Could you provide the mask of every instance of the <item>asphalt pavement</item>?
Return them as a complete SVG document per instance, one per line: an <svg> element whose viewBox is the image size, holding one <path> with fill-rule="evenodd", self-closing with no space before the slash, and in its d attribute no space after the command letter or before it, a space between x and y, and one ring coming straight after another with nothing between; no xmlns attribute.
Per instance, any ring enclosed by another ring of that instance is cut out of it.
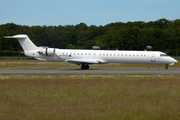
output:
<svg viewBox="0 0 180 120"><path fill-rule="evenodd" d="M167 70L163 68L91 68L87 70L76 69L72 68L62 68L56 69L38 68L0 68L0 74L180 74L180 68L170 68Z"/></svg>

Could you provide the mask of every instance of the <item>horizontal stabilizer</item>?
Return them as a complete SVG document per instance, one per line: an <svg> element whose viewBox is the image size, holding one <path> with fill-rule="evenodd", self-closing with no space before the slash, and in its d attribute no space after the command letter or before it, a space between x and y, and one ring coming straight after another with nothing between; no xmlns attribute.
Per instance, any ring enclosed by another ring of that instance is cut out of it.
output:
<svg viewBox="0 0 180 120"><path fill-rule="evenodd" d="M4 38L13 38L13 36L4 36Z"/></svg>
<svg viewBox="0 0 180 120"><path fill-rule="evenodd" d="M4 38L12 38L19 39L23 39L27 38L27 35L22 34L20 35L8 36L4 36Z"/></svg>

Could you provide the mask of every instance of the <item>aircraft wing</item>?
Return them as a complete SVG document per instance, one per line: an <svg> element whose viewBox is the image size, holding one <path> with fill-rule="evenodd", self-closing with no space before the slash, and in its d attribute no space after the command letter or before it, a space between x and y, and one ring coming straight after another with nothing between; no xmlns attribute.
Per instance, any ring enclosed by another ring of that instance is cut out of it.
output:
<svg viewBox="0 0 180 120"><path fill-rule="evenodd" d="M78 64L86 63L87 64L100 64L102 62L100 61L95 60L81 59L66 59L66 63L67 62Z"/></svg>
<svg viewBox="0 0 180 120"><path fill-rule="evenodd" d="M44 61L47 61L47 59L44 59L36 57L34 58L36 59Z"/></svg>

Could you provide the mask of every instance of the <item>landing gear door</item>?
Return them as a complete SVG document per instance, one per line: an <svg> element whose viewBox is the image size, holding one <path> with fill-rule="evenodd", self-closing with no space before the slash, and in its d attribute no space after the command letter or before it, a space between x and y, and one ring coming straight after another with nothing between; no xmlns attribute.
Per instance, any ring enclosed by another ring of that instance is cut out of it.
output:
<svg viewBox="0 0 180 120"><path fill-rule="evenodd" d="M156 62L156 58L155 54L152 54L151 57L151 62Z"/></svg>

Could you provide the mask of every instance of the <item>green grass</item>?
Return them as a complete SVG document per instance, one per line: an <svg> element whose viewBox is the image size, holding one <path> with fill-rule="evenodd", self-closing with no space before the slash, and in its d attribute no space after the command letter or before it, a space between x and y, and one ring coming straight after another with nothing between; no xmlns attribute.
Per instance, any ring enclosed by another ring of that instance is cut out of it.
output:
<svg viewBox="0 0 180 120"><path fill-rule="evenodd" d="M151 120L178 119L180 118L180 93L179 95L180 88L180 75L0 75L0 119L6 119L11 120L16 119L20 120L29 119L38 119L42 120L57 119L55 120L64 119L135 119L147 119Z"/></svg>
<svg viewBox="0 0 180 120"><path fill-rule="evenodd" d="M0 68L80 68L80 66L74 64L63 62L50 62L46 61L32 60L0 60ZM164 65L145 64L123 64L115 63L111 63L109 64L96 64L90 65L90 68L163 68L166 66ZM176 64L172 66L169 66L169 68L180 68L180 59L178 59L178 63L174 63Z"/></svg>
<svg viewBox="0 0 180 120"><path fill-rule="evenodd" d="M139 119L147 119L151 120L154 119L158 120L171 119L180 119L180 93L179 95L180 87L180 75L0 75L0 119L5 120L11 120L38 119L42 120L57 119L55 120L64 119ZM35 60L0 60L0 68L79 68L80 66L68 63L60 62L47 62ZM90 68L164 68L164 65L153 65L131 64L105 64L103 65L91 65ZM180 68L180 60L178 59L179 62L169 68Z"/></svg>

